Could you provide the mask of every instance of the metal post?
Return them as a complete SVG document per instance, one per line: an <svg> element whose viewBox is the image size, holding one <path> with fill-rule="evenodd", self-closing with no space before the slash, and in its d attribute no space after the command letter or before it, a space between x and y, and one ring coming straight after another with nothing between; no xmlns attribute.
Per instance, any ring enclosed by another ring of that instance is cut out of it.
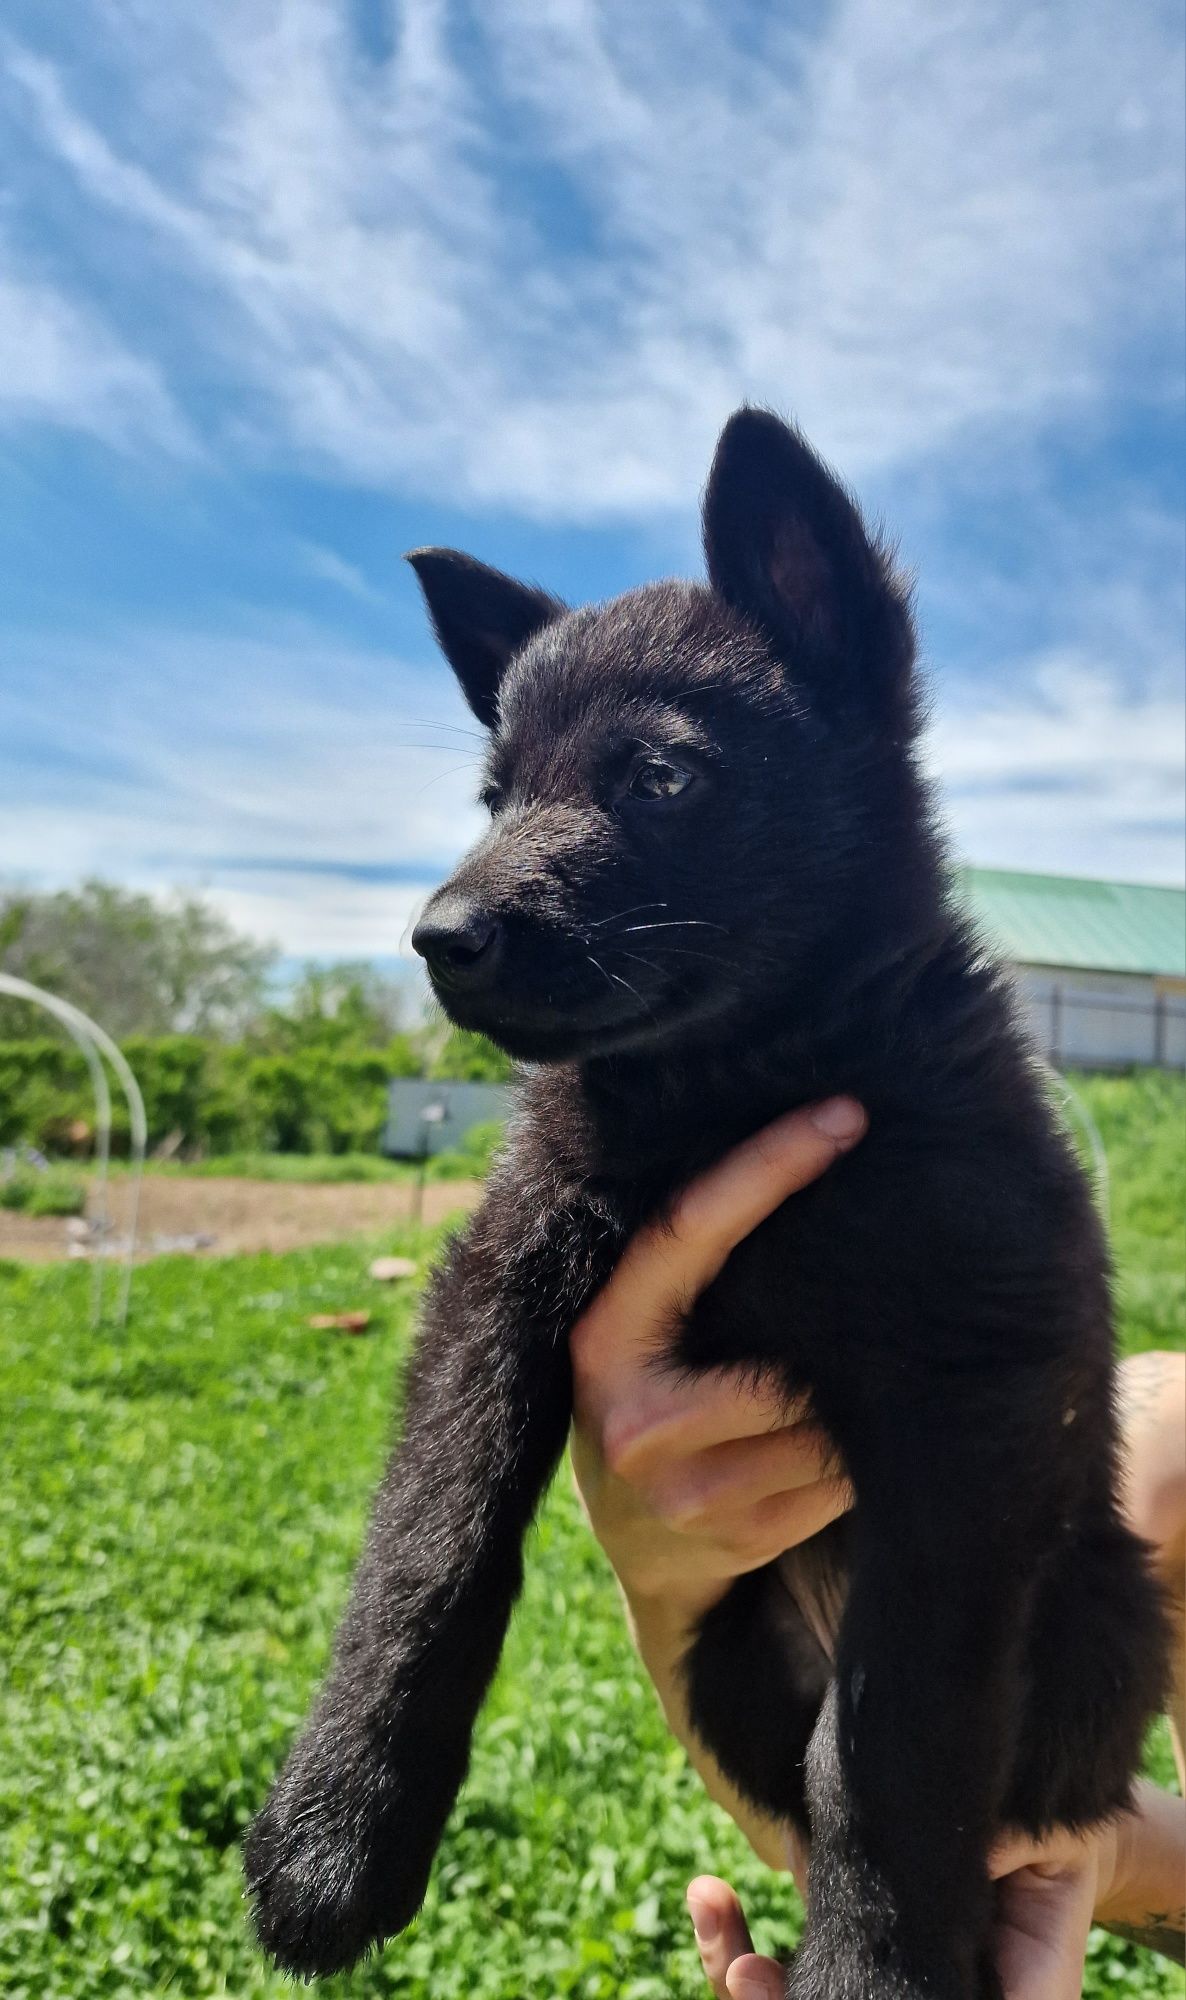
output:
<svg viewBox="0 0 1186 2000"><path fill-rule="evenodd" d="M1061 1059L1063 997L1061 986L1057 983L1052 987L1051 996L1050 1062L1057 1067Z"/></svg>
<svg viewBox="0 0 1186 2000"><path fill-rule="evenodd" d="M420 1113L421 1123L421 1145L419 1154L414 1217L417 1226L421 1226L423 1221L424 1194L430 1146L431 1128L445 1121L447 1105L437 1100L424 1105Z"/></svg>
<svg viewBox="0 0 1186 2000"><path fill-rule="evenodd" d="M0 973L0 990L43 1007L60 1021L87 1059L96 1096L100 1170L99 1203L100 1220L105 1223L107 1216L107 1172L110 1136L110 1092L96 1049L110 1062L119 1079L127 1101L132 1145L132 1178L128 1235L117 1320L120 1327L126 1323L138 1224L140 1187L146 1150L147 1126L144 1102L135 1077L122 1052L101 1027L71 1003L11 974ZM101 1304L101 1258L96 1258L93 1282L93 1315L97 1325Z"/></svg>
<svg viewBox="0 0 1186 2000"><path fill-rule="evenodd" d="M422 1123L420 1148L418 1162L414 1207L414 1221L417 1227L422 1226L423 1218L424 1195L429 1149L429 1128L427 1123Z"/></svg>

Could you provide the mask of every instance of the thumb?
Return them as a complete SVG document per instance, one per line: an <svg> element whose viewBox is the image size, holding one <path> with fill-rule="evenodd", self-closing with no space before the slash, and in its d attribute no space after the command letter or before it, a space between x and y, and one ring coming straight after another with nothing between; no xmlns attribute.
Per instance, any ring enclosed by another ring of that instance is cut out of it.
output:
<svg viewBox="0 0 1186 2000"><path fill-rule="evenodd" d="M1094 1885L1091 1869L1081 1862L1057 1868L1026 1866L1000 1882L997 1935L997 1965L1005 2000L1080 2000L1087 1942L1092 1920Z"/></svg>
<svg viewBox="0 0 1186 2000"><path fill-rule="evenodd" d="M736 1959L728 1969L726 1976L726 1989L729 2000L782 2000L785 1992L784 1975L775 1960L750 1954Z"/></svg>
<svg viewBox="0 0 1186 2000"><path fill-rule="evenodd" d="M775 1961L756 1956L740 1904L733 1889L718 1877L700 1876L689 1885L687 1899L702 1965L716 2000L783 2000L783 1977Z"/></svg>

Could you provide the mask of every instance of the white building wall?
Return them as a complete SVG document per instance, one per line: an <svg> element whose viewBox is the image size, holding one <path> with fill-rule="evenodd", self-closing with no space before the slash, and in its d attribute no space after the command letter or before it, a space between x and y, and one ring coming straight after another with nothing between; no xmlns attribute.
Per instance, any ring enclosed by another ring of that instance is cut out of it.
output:
<svg viewBox="0 0 1186 2000"><path fill-rule="evenodd" d="M1027 1025L1041 1053L1059 1067L1116 1068L1141 1065L1186 1069L1186 991L1172 989L1179 984L1144 975L1118 974L1051 966L1017 965L1012 968Z"/></svg>

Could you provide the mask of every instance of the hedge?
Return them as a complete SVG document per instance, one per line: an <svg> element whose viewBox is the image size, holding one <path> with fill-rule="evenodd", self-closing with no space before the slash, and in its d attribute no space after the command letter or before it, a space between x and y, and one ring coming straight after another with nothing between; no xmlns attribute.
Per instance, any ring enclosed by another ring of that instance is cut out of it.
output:
<svg viewBox="0 0 1186 2000"><path fill-rule="evenodd" d="M257 1051L248 1044L221 1044L190 1036L174 1035L160 1038L129 1038L122 1045L144 1095L151 1147L173 1137L184 1152L220 1153L247 1150L338 1153L375 1150L386 1118L386 1085L393 1076L420 1074L421 1061L410 1039L398 1036L384 1049L310 1049L287 1055ZM0 1042L0 1146L29 1142L54 1153L88 1150L75 1136L79 1126L94 1127L94 1104L84 1060L72 1046L47 1038ZM113 1090L113 1148L127 1149L127 1112L118 1088Z"/></svg>

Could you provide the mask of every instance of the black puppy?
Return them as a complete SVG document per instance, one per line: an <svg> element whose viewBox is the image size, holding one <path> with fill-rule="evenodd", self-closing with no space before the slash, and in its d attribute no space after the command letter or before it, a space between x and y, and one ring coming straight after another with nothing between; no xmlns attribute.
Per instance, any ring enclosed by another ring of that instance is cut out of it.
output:
<svg viewBox="0 0 1186 2000"><path fill-rule="evenodd" d="M1122 1807L1163 1679L1163 1617L1143 1552L1118 1519L1107 1256L1084 1179L1052 1115L998 975L949 901L941 854L912 748L918 717L912 621L904 585L849 498L797 434L767 413L741 410L722 434L704 502L708 585L665 583L577 612L458 553L426 549L412 556L442 648L490 737L485 795L493 825L428 907L413 939L453 1020L486 1032L529 1065L510 1139L477 1213L434 1280L409 1377L404 1435L381 1490L327 1685L247 1841L247 1871L262 1941L294 1973L329 1973L407 1924L419 1907L521 1579L521 1542L564 1446L571 1408L566 1334L634 1230L695 1172L779 1112L834 1092L853 1093L870 1113L864 1143L749 1236L671 1338L672 1366L772 1371L790 1396L807 1389L853 1480L858 1505L828 1554L848 1578L834 1669L773 1570L744 1576L689 1637L687 1680L695 1729L747 1797L811 1833L810 1921L787 1990L801 2000L984 2000L994 1994L986 1849L997 1827L1087 1826Z"/></svg>

